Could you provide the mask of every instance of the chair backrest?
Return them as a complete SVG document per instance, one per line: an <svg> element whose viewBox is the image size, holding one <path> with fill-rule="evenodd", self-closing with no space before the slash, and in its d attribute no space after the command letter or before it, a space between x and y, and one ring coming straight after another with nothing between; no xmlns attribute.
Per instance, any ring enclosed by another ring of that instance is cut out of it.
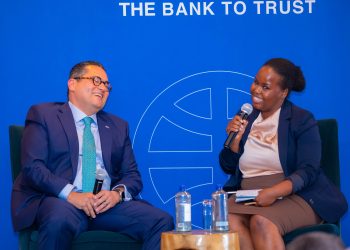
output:
<svg viewBox="0 0 350 250"><path fill-rule="evenodd" d="M324 119L322 120L318 120L318 125L322 143L322 150L321 167L325 173L334 184L340 187L340 168L339 157L338 134L338 127L336 119Z"/></svg>
<svg viewBox="0 0 350 250"><path fill-rule="evenodd" d="M20 172L21 168L20 153L21 155L21 141L24 127L23 126L11 125L9 128L9 133L10 151L11 165L12 175L12 179L13 183L14 181Z"/></svg>

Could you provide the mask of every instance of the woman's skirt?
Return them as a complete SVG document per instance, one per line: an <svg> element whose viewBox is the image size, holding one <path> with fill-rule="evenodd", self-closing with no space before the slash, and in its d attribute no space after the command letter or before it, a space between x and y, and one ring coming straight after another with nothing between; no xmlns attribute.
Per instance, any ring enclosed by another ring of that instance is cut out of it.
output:
<svg viewBox="0 0 350 250"><path fill-rule="evenodd" d="M252 205L244 205L244 203L235 203L235 195L231 196L228 201L228 211L232 214L237 214L260 215L272 221L278 228L282 236L283 235L297 228L305 226L319 224L321 221L320 217L317 215L305 200L296 194L292 194L281 199L277 199L273 204L267 207L260 207ZM245 190L250 189L261 189L269 187L279 183L285 179L284 174L276 174L249 178L244 178L241 183L241 188Z"/></svg>

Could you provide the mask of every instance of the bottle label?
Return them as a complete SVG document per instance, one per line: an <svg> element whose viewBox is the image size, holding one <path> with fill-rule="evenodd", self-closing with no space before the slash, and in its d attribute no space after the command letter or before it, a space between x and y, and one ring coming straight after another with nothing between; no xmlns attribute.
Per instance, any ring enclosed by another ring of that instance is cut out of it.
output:
<svg viewBox="0 0 350 250"><path fill-rule="evenodd" d="M184 221L187 222L191 222L191 205L189 204L183 204L184 210Z"/></svg>
<svg viewBox="0 0 350 250"><path fill-rule="evenodd" d="M177 224L178 228L184 228L185 227L185 223L179 223Z"/></svg>
<svg viewBox="0 0 350 250"><path fill-rule="evenodd" d="M219 227L228 226L228 221L216 221L215 224L218 228Z"/></svg>

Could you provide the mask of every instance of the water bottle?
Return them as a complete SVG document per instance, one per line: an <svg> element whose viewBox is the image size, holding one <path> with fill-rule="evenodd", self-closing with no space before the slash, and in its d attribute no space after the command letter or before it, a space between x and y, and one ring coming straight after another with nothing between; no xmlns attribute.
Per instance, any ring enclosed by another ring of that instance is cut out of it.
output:
<svg viewBox="0 0 350 250"><path fill-rule="evenodd" d="M180 185L179 192L175 194L176 215L176 231L180 231L182 232L187 231L191 231L191 196L186 190L184 185Z"/></svg>
<svg viewBox="0 0 350 250"><path fill-rule="evenodd" d="M212 194L212 210L213 208L212 215L212 219L213 221L212 226L214 231L228 231L229 229L228 217L227 202L228 197L226 192L223 190L221 185L217 185L217 189L218 190L213 193Z"/></svg>

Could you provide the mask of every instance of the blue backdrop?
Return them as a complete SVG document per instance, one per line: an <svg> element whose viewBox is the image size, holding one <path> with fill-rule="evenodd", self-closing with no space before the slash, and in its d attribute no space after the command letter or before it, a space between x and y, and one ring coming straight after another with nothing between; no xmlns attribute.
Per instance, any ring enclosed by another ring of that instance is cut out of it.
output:
<svg viewBox="0 0 350 250"><path fill-rule="evenodd" d="M249 101L249 88L253 77L263 62L272 57L287 57L303 68L307 81L307 87L304 93L290 96L293 102L314 112L317 119L336 118L339 123L339 132L342 190L350 201L349 167L350 163L348 122L349 113L347 96L350 89L346 74L349 70L350 42L349 18L350 1L293 0L287 1L177 1L90 0L52 1L36 0L32 1L15 0L1 2L0 29L0 70L2 82L3 104L0 127L2 203L0 213L1 238L6 239L10 249L17 249L17 234L13 232L10 216L10 194L12 185L10 167L8 136L8 125L13 124L23 125L28 108L35 103L65 100L68 73L71 66L80 61L89 59L98 60L105 65L114 88L105 109L116 114L129 121L132 142L145 185L142 196L158 206L174 214L174 196L179 184L186 184L193 197L193 227L202 227L199 213L201 200L210 197L216 183L224 183L227 177L220 170L218 164L218 154L226 137L225 128L228 120L243 103ZM342 220L342 236L346 244L350 245L350 219L347 213Z"/></svg>

